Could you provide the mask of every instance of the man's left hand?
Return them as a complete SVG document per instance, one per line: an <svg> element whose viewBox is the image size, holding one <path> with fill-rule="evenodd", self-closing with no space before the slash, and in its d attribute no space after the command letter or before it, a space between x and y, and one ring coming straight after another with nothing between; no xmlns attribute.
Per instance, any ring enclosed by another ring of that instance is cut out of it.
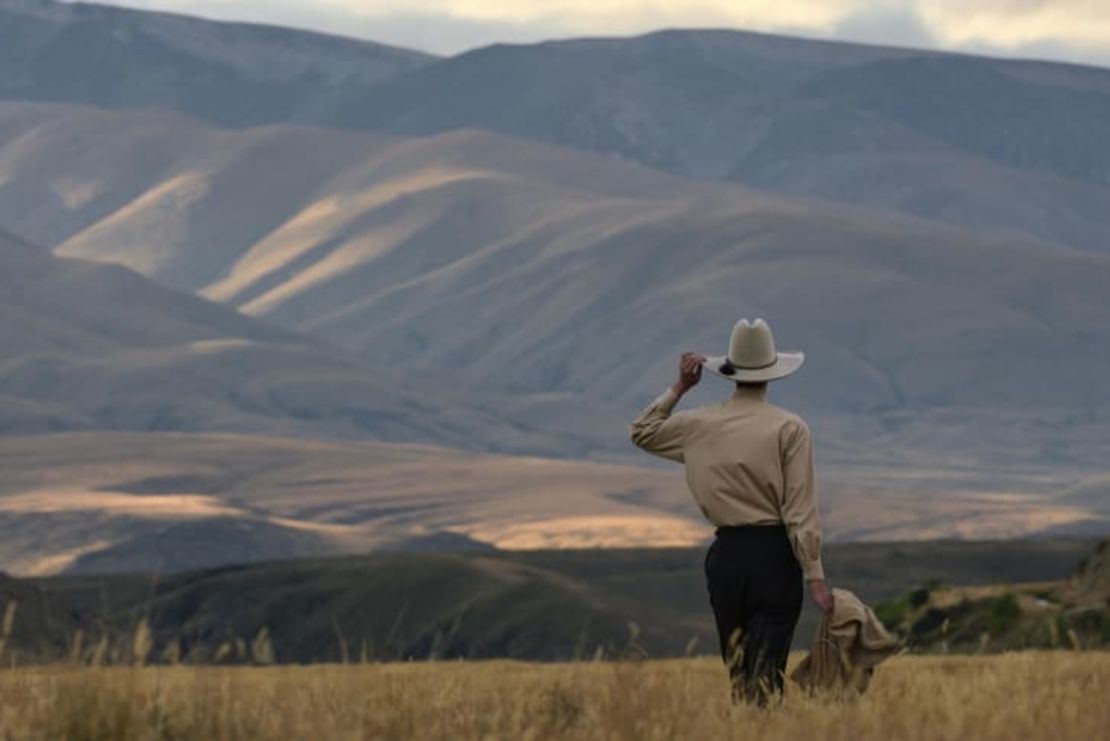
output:
<svg viewBox="0 0 1110 741"><path fill-rule="evenodd" d="M831 615L834 608L834 601L832 593L824 579L813 579L808 582L813 600L820 610L826 615Z"/></svg>

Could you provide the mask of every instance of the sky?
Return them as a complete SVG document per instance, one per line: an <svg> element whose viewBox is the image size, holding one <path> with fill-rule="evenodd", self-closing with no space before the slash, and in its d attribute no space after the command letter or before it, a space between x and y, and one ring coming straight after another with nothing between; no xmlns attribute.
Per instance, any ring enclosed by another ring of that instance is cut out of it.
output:
<svg viewBox="0 0 1110 741"><path fill-rule="evenodd" d="M255 21L322 30L446 55L497 42L521 43L572 36L627 35L674 27L732 28L822 38L1110 65L1110 0L109 0L110 4L184 12L214 18Z"/></svg>

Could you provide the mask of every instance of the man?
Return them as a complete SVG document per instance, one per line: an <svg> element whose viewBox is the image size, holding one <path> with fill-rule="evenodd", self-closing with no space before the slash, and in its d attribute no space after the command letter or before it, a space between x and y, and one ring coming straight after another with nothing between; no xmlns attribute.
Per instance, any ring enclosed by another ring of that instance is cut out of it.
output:
<svg viewBox="0 0 1110 741"><path fill-rule="evenodd" d="M630 426L631 442L648 452L684 464L688 488L707 519L718 528L705 559L707 586L719 634L721 654L728 667L735 697L765 705L771 692L781 695L786 662L803 599L803 580L808 583L813 600L824 613L831 614L834 600L824 578L820 554L821 536L815 489L815 472L810 432L803 419L766 401L767 383L789 376L803 364L803 353L776 353L772 332L764 320L742 320L733 327L727 356L707 357L687 351L680 359L679 379L644 410ZM736 384L732 395L721 403L671 414L679 399L700 381L703 368Z"/></svg>

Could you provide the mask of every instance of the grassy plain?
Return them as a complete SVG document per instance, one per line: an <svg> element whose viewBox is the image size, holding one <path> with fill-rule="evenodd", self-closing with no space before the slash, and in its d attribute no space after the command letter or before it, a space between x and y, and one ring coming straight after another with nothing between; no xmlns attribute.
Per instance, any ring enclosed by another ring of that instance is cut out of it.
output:
<svg viewBox="0 0 1110 741"><path fill-rule="evenodd" d="M679 466L646 466L648 455L622 462L479 453L430 445L208 433L94 432L4 437L0 457L0 569L15 576L154 571L175 572L245 563L393 550L500 549L514 551L684 546L702 548L713 534L689 494ZM1005 466L923 454L914 460L865 460L850 467L821 464L822 523L828 543L1008 539L1110 534L1110 476L1086 474L1077 467ZM526 416L548 417L548 406L530 408ZM634 452L621 427L622 447Z"/></svg>
<svg viewBox="0 0 1110 741"><path fill-rule="evenodd" d="M676 738L841 739L1090 739L1102 737L1110 723L1110 653L1061 651L954 657L900 656L881 666L867 695L846 702L789 692L783 705L764 712L730 704L722 666L714 659L543 664L500 661L253 667L20 668L0 670L0 738L226 739L491 738L672 739Z"/></svg>

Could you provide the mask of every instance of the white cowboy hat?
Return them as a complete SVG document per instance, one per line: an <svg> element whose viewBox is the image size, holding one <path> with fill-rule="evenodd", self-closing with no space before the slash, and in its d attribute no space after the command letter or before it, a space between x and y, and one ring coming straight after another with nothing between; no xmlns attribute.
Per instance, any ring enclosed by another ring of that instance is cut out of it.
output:
<svg viewBox="0 0 1110 741"><path fill-rule="evenodd" d="M732 331L728 355L708 357L703 364L704 368L727 380L749 382L761 382L781 379L795 372L804 363L804 352L776 352L773 335L769 326L763 319L758 318L753 322L743 319L736 323Z"/></svg>

